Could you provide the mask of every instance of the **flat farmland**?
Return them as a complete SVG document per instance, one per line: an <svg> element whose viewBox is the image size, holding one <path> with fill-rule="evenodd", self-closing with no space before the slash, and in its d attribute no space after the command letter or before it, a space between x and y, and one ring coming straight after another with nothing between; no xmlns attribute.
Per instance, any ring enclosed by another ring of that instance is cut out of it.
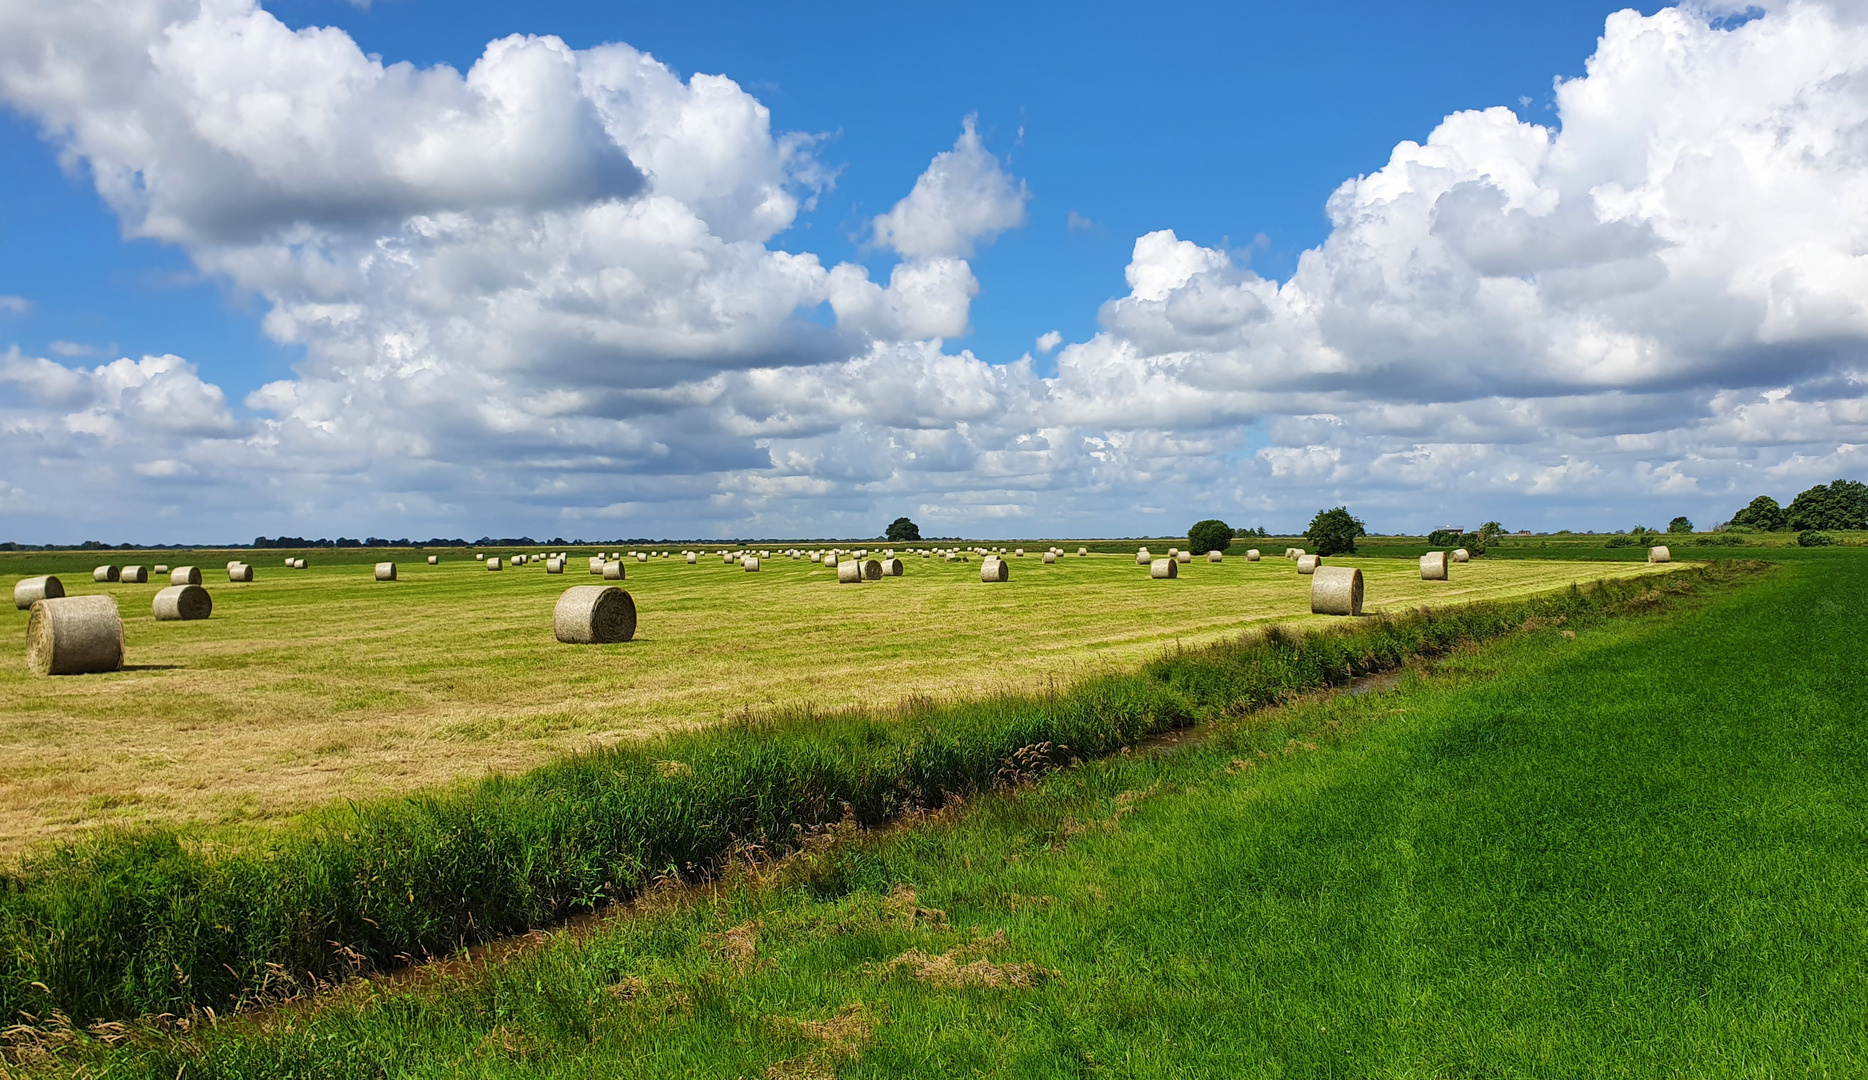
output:
<svg viewBox="0 0 1868 1080"><path fill-rule="evenodd" d="M0 855L99 824L194 823L217 826L270 822L341 799L367 799L533 765L564 753L670 729L771 712L889 707L911 697L971 697L1066 682L1275 621L1307 626L1332 620L1308 614L1308 580L1283 558L1183 565L1179 580L1155 581L1127 555L1068 556L1048 567L1035 555L1011 559L1011 582L982 584L977 559L961 564L907 555L905 577L847 586L810 561L771 557L755 575L712 555L689 567L678 556L628 564L626 587L641 613L635 641L611 646L564 646L551 635L552 604L565 587L596 582L576 550L566 575L548 575L540 563L493 573L457 549L429 567L424 553L396 552L400 581L374 582L370 568L382 553L308 551L309 570L284 570L280 553L135 553L137 561L202 564L215 609L207 622L155 623L149 605L166 578L139 585L93 583L90 567L125 553L0 554L0 581L57 572L71 596L105 592L118 598L126 629L126 669L109 675L34 679L24 668L25 613L8 610L9 629L0 636ZM1370 613L1532 594L1587 581L1654 572L1647 564L1491 559L1455 567L1451 582L1421 582L1412 558L1331 559L1364 570ZM253 560L257 581L230 584L221 565L231 556Z"/></svg>

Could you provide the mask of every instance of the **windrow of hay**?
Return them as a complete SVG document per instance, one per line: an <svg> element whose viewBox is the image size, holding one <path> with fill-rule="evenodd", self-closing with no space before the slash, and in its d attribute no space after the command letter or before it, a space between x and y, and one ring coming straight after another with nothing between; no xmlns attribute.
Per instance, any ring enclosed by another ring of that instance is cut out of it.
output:
<svg viewBox="0 0 1868 1080"><path fill-rule="evenodd" d="M27 630L27 664L30 671L39 676L97 673L116 671L122 667L124 634L116 600L108 596L93 595L38 600L31 606Z"/></svg>
<svg viewBox="0 0 1868 1080"><path fill-rule="evenodd" d="M1359 569L1336 566L1320 566L1315 569L1311 586L1311 609L1313 614L1359 616L1362 612L1364 588L1363 576Z"/></svg>
<svg viewBox="0 0 1868 1080"><path fill-rule="evenodd" d="M27 610L37 600L61 598L65 596L65 591L60 579L52 575L43 575L23 579L16 583L13 594L17 610Z"/></svg>
<svg viewBox="0 0 1868 1080"><path fill-rule="evenodd" d="M155 596L152 603L152 614L157 621L192 621L210 618L212 610L212 599L207 590L198 584L178 584L162 589Z"/></svg>
<svg viewBox="0 0 1868 1080"><path fill-rule="evenodd" d="M554 606L553 627L558 642L579 644L603 644L627 642L632 639L637 623L637 612L633 599L629 593L615 586L582 585L568 588Z"/></svg>

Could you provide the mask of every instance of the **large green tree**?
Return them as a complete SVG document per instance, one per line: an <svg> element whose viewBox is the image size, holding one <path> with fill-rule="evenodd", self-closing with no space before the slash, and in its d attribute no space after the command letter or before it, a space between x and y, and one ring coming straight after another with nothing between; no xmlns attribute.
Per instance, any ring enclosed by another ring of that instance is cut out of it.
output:
<svg viewBox="0 0 1868 1080"><path fill-rule="evenodd" d="M1864 514L1868 509L1864 504L1868 489L1857 481L1838 480L1828 485L1818 485L1799 494L1784 512L1787 528L1798 531L1817 530L1860 530L1868 527Z"/></svg>
<svg viewBox="0 0 1868 1080"><path fill-rule="evenodd" d="M1315 549L1316 554L1324 556L1354 553L1356 549L1356 538L1366 535L1365 523L1350 514L1346 507L1339 507L1329 510L1321 511L1314 517L1305 534Z"/></svg>
<svg viewBox="0 0 1868 1080"><path fill-rule="evenodd" d="M1735 514L1731 520L1732 525L1744 526L1763 531L1783 531L1787 526L1786 517L1778 502L1766 495L1761 495L1753 499L1750 504Z"/></svg>
<svg viewBox="0 0 1868 1080"><path fill-rule="evenodd" d="M1195 555L1201 555L1215 550L1223 552L1230 546L1234 534L1232 528L1226 522L1216 519L1209 519L1198 522L1190 527L1187 534L1189 543L1188 550Z"/></svg>
<svg viewBox="0 0 1868 1080"><path fill-rule="evenodd" d="M904 516L898 518L888 526L885 536L888 541L900 543L905 542L916 542L921 540L921 535L918 527L909 517Z"/></svg>

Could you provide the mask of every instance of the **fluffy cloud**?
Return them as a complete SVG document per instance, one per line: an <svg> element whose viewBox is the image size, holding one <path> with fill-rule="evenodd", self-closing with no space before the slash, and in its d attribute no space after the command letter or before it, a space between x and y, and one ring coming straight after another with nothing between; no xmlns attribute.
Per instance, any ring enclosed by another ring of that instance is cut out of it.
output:
<svg viewBox="0 0 1868 1080"><path fill-rule="evenodd" d="M204 271L263 300L267 335L306 350L293 376L258 389L236 409L175 356L76 368L8 352L0 366L0 505L47 505L72 482L116 494L62 528L114 522L134 531L166 507L234 530L869 533L904 506L936 532L1170 528L1207 513L1297 525L1316 507L1347 500L1378 526L1418 527L1491 515L1529 525L1719 517L1754 494L1867 471L1868 28L1819 3L1787 3L1737 26L1692 8L1612 15L1585 75L1556 87L1557 125L1529 124L1503 108L1458 113L1328 199L1332 231L1285 282L1261 278L1230 253L1159 231L1144 235L1089 341L1038 338L1056 374L947 349L969 326L973 249L1024 223L1030 193L983 144L971 117L896 206L870 223L876 244L903 257L881 284L863 268L769 247L830 181L809 136L774 132L767 109L725 76L680 77L625 44L578 51L549 36L494 41L468 72L380 62L337 30L290 30L250 0L76 0L64 5L0 5L0 94L89 172L128 232L181 245Z"/></svg>

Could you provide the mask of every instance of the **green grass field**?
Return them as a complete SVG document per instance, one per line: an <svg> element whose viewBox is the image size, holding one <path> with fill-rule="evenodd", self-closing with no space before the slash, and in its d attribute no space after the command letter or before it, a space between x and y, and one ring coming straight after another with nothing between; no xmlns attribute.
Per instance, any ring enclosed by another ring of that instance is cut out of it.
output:
<svg viewBox="0 0 1868 1080"><path fill-rule="evenodd" d="M705 891L676 892L483 963L358 984L321 1001L186 1034L146 1029L121 1050L81 1038L43 1068L146 1077L606 1076L1618 1077L1857 1076L1868 1070L1868 771L1868 709L1859 657L1868 562L1859 551L1787 552L1776 570L1682 600L1638 597L1622 616L1543 624L1410 672L1391 688L1249 713L885 831L839 837Z"/></svg>
<svg viewBox="0 0 1868 1080"><path fill-rule="evenodd" d="M850 587L807 560L769 559L757 575L708 557L692 568L676 557L629 564L625 583L642 613L636 640L618 646L563 646L551 636L551 606L564 587L593 582L581 550L561 578L536 565L490 573L458 549L430 568L419 551L307 551L308 570L284 570L284 552L0 553L0 583L43 572L58 573L72 595L106 591L119 599L127 630L126 670L108 675L34 679L23 666L25 613L8 608L0 638L0 858L99 824L271 822L345 798L368 799L535 765L565 754L649 733L779 711L882 708L917 699L947 700L1073 683L1100 672L1129 669L1175 645L1206 643L1272 620L1312 626L1329 620L1308 614L1307 579L1280 557L1247 564L1240 549L1219 566L1195 561L1177 581L1152 581L1129 555L1099 554L1043 566L1033 546L1005 584L981 584L977 564L906 558L906 577ZM1410 559L1374 557L1339 560L1365 570L1371 613L1523 595L1650 569L1626 554L1614 564L1500 558L1457 567L1452 582L1421 582ZM166 579L138 585L92 583L90 567L104 561L202 565L216 608L206 623L155 623L148 605ZM224 562L250 558L258 572L252 584L227 583ZM370 566L383 557L398 561L400 581L375 583Z"/></svg>

